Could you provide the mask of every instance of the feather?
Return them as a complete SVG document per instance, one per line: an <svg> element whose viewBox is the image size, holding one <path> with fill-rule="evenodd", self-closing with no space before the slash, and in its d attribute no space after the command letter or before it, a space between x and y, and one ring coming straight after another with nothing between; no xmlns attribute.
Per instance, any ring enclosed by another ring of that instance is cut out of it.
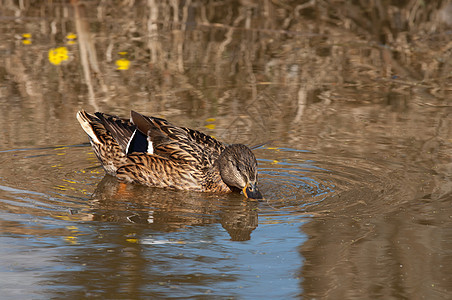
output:
<svg viewBox="0 0 452 300"><path fill-rule="evenodd" d="M98 119L104 126L106 130L110 133L113 138L119 145L122 149L124 153L127 153L128 146L136 127L127 120L119 118L115 116L103 113L97 112L96 111L95 115Z"/></svg>
<svg viewBox="0 0 452 300"><path fill-rule="evenodd" d="M153 154L152 141L150 144L147 137L147 136L142 133L137 129L135 129L127 145L126 152L126 154L130 154L134 152L139 152Z"/></svg>

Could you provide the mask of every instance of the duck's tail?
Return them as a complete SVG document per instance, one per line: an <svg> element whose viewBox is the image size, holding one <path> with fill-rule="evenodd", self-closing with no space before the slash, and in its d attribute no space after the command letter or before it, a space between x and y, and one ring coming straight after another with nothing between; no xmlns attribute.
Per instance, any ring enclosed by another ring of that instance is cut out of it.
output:
<svg viewBox="0 0 452 300"><path fill-rule="evenodd" d="M91 144L96 155L102 164L107 173L114 176L119 166L123 165L127 160L126 155L119 143L114 137L110 131L105 116L101 115L93 115L82 110L77 113L77 119L83 129L89 137Z"/></svg>
<svg viewBox="0 0 452 300"><path fill-rule="evenodd" d="M76 117L84 131L86 132L90 139L91 143L98 144L102 144L101 139L97 137L99 136L107 134L106 133L105 127L101 124L99 119L93 115L92 115L88 113L83 110L79 111L78 110Z"/></svg>

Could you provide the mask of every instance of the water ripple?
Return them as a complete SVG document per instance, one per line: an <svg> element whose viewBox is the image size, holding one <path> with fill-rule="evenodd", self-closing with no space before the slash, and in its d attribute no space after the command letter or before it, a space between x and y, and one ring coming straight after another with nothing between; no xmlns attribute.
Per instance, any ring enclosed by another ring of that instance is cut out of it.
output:
<svg viewBox="0 0 452 300"><path fill-rule="evenodd" d="M308 151L285 148L262 148L258 150L260 184L268 206L263 210L273 213L277 210L295 212L332 211L354 205L362 198L366 204L372 200L379 201L384 201L399 191L398 187L406 179L397 177L397 173L388 167L388 162L371 161L367 159L336 156L325 156ZM346 200L351 192L354 196L354 202ZM377 195L385 196L375 200ZM388 177L394 179L388 181Z"/></svg>

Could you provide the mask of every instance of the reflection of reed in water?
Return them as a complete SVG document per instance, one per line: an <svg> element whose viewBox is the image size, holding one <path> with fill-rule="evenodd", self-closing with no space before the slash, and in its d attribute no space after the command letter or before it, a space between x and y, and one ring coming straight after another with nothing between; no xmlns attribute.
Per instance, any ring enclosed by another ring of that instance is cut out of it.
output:
<svg viewBox="0 0 452 300"><path fill-rule="evenodd" d="M277 1L265 1L262 6L253 1L199 3L195 1L147 1L145 10L139 1L124 1L119 6L72 1L73 5L21 2L19 6L10 1L2 6L5 16L19 16L11 34L23 32L22 23L33 25L27 16L41 15L39 32L33 32L33 44L16 46L11 35L5 34L0 39L5 55L0 56L9 87L2 90L2 98L12 99L19 94L23 105L34 108L34 126L47 133L50 128L42 128L50 120L62 118L87 103L114 112L133 108L166 115L184 115L189 123L192 116L218 117L217 128L225 129L218 138L237 139L236 131L253 138L265 135L270 128L292 140L299 138L296 126L307 120L322 123L332 101L352 101L359 104L388 102L393 94L410 98L414 89L425 89L426 98L411 101L430 101L429 91L440 96L450 89L451 66L448 54L451 48L449 35L441 32L447 28L450 3L446 1L427 3L412 0L389 5L378 1L370 3L339 3L335 1L308 1L302 4ZM76 45L70 49L73 59L69 65L58 67L43 63L42 48L58 46L69 31L76 32L79 38ZM111 55L127 49L133 66L127 71L116 71ZM2 113L2 118L13 123L6 108Z"/></svg>
<svg viewBox="0 0 452 300"><path fill-rule="evenodd" d="M220 222L226 231L227 230L232 240L236 241L249 240L251 232L258 226L257 207L257 201L244 200L240 195L219 195L190 192L168 190L121 183L112 176L106 175L98 185L92 197L91 201L93 220L108 222L131 223L142 224L156 230L168 232L180 230L188 226L203 226Z"/></svg>
<svg viewBox="0 0 452 300"><path fill-rule="evenodd" d="M98 111L98 106L96 102L95 97L94 89L91 77L91 73L94 72L97 76L101 76L102 74L99 67L94 41L92 37L89 29L89 25L86 19L85 14L85 6L77 4L77 1L73 1L73 5L74 11L76 29L78 34L78 41L80 56L80 63L83 69L85 83L88 89L88 96L89 102L94 109Z"/></svg>

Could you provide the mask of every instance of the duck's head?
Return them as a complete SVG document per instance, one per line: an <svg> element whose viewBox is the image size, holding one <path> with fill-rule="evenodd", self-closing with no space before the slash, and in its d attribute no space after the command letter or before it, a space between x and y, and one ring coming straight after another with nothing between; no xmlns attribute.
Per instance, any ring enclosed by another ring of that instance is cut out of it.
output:
<svg viewBox="0 0 452 300"><path fill-rule="evenodd" d="M240 144L233 144L228 146L227 146L220 156L219 161L219 168L220 174L224 182L229 186L240 189L247 198L258 199L263 199L262 195L259 190L257 184L257 162L255 156L247 146Z"/></svg>

